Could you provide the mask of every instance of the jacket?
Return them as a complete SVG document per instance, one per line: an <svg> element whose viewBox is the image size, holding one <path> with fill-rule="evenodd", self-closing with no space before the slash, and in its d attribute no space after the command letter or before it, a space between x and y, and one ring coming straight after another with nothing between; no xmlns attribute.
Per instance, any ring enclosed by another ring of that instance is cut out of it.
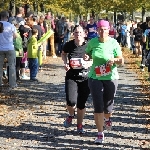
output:
<svg viewBox="0 0 150 150"><path fill-rule="evenodd" d="M38 46L36 37L32 36L29 40L27 46L27 54L28 58L38 58Z"/></svg>

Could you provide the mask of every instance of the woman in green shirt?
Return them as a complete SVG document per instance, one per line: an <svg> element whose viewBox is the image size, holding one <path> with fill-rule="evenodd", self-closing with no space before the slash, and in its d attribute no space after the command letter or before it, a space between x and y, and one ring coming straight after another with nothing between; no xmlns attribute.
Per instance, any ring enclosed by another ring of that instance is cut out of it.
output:
<svg viewBox="0 0 150 150"><path fill-rule="evenodd" d="M104 141L103 124L107 130L110 130L112 125L110 118L112 111L114 101L114 97L117 89L119 76L118 73L117 68L117 64L122 64L124 59L123 59L122 55L121 48L117 42L114 38L109 37L109 22L104 20L100 20L97 25L100 37L93 38L88 44L86 49L85 60L87 60L91 58L93 59L93 63L88 76L89 78L89 86L91 93L93 101L94 109L94 115L96 126L98 131L98 135L95 141L96 144L102 143Z"/></svg>

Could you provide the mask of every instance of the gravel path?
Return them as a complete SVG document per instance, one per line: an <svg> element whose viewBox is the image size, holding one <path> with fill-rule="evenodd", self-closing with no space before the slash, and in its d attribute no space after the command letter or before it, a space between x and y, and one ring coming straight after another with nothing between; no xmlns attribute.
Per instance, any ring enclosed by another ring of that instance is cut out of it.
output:
<svg viewBox="0 0 150 150"><path fill-rule="evenodd" d="M93 117L93 108L91 98L89 98L87 105L87 111L84 122L86 131L87 131L83 136L79 136L76 132L76 119L73 121L74 125L70 128L66 130L63 126L64 119L67 115L65 104L64 81L65 72L61 64L62 62L60 58L54 59L49 57L47 63L43 67L43 71L38 74L39 83L27 81L22 81L18 84L19 88L12 93L5 96L1 97L0 102L0 150L73 150L143 150L150 150L150 144L147 142L150 138L150 133L145 129L146 117L141 111L142 105L141 100L145 98L140 92L140 83L137 79L135 74L131 72L128 72L126 67L119 67L120 78L118 91L115 100L115 105L113 117L113 126L112 131L105 131L105 143L101 145L95 145L93 142L97 133L96 130Z"/></svg>

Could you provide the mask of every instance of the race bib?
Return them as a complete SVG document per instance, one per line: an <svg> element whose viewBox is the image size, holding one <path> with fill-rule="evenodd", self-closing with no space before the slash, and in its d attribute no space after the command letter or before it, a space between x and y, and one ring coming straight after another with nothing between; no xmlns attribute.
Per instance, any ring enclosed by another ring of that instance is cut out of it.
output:
<svg viewBox="0 0 150 150"><path fill-rule="evenodd" d="M89 27L89 32L95 32L94 27L90 28Z"/></svg>
<svg viewBox="0 0 150 150"><path fill-rule="evenodd" d="M71 58L70 61L70 66L74 69L82 69L82 64L83 58Z"/></svg>
<svg viewBox="0 0 150 150"><path fill-rule="evenodd" d="M105 65L97 66L95 68L96 77L106 76L107 75L111 74L111 66L107 65L103 64Z"/></svg>

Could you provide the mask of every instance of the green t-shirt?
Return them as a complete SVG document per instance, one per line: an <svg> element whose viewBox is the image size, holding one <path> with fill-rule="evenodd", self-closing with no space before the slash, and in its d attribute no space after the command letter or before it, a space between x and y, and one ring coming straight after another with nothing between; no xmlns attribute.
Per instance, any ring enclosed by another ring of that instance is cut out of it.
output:
<svg viewBox="0 0 150 150"><path fill-rule="evenodd" d="M119 44L115 39L111 38L106 42L102 43L98 41L100 40L96 37L89 41L89 42L86 49L86 53L93 59L93 63L90 69L90 71L88 77L91 78L101 80L112 80L119 79L119 77L117 69L117 65L115 64L112 66L111 67L106 65L107 61L118 56L122 56L122 53L121 48Z"/></svg>

